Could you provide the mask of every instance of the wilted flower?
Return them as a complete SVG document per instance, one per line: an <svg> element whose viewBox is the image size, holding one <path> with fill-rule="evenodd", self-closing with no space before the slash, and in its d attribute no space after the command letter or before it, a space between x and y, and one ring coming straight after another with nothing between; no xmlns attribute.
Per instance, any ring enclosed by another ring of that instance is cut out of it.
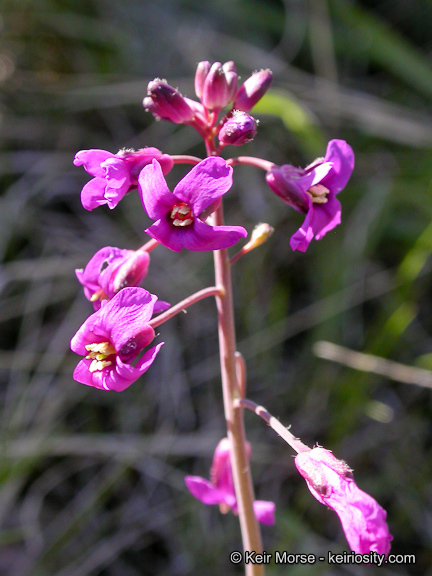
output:
<svg viewBox="0 0 432 576"><path fill-rule="evenodd" d="M296 466L300 473L305 479L312 494L318 501L334 510L338 515L350 547L356 553L365 554L373 551L382 554L389 554L391 538L386 520L386 512L371 496L359 489L354 481L351 470L346 463L335 458L331 452L321 447L317 447L307 452L300 452L295 459Z"/></svg>
<svg viewBox="0 0 432 576"><path fill-rule="evenodd" d="M91 210L106 203L110 209L114 208L127 192L137 187L138 176L142 168L155 158L159 161L164 174L168 173L174 164L170 156L161 152L156 148L148 147L135 151L126 149L120 150L116 155L107 151L98 149L83 150L77 153L73 162L75 166L84 165L85 170L94 177L83 188L81 194L81 201L84 209Z"/></svg>
<svg viewBox="0 0 432 576"><path fill-rule="evenodd" d="M145 230L150 236L172 250L179 251L184 248L195 251L216 250L230 247L242 237L246 237L247 233L245 229L239 226L211 226L205 223L200 217L207 218L209 210L216 206L221 196L229 190L232 184L232 169L221 157L208 157L195 166L189 172L175 187L172 194L168 188L159 163L155 161L141 172L139 180L139 189L143 205L149 217L157 221L151 226Z"/></svg>
<svg viewBox="0 0 432 576"><path fill-rule="evenodd" d="M84 357L78 364L74 371L73 376L76 381L103 390L123 391L139 378L152 364L163 342L149 349L132 365L142 351L151 343L155 336L154 330L148 323L152 316L154 307L157 297L141 288L129 287L122 290L115 295L112 300L103 302L101 308L90 316L79 329L71 341L71 349Z"/></svg>
<svg viewBox="0 0 432 576"><path fill-rule="evenodd" d="M233 481L230 457L230 443L227 437L219 442L214 454L210 475L210 481L198 476L185 476L185 482L187 487L193 496L205 504L219 504L222 513L226 513L231 509L236 515L238 511ZM258 500L253 503L256 519L263 524L272 525L275 523L275 504L270 501L262 501ZM250 457L250 446L247 442L247 447Z"/></svg>
<svg viewBox="0 0 432 576"><path fill-rule="evenodd" d="M306 214L305 220L297 232L291 237L290 245L293 250L305 251L313 238L320 239L341 222L341 205L336 196L346 185L354 168L354 154L351 147L344 140L331 140L328 144L325 158L319 158L303 169L289 165L275 166L267 172L266 180L271 189L285 202L297 210Z"/></svg>

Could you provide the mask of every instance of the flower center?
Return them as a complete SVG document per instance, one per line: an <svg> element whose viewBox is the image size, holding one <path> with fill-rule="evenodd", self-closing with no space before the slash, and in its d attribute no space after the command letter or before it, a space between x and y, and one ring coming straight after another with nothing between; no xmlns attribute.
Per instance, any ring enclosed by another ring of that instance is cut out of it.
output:
<svg viewBox="0 0 432 576"><path fill-rule="evenodd" d="M173 221L173 225L183 227L191 225L193 223L194 219L191 209L185 202L181 202L174 205L171 210L170 216Z"/></svg>
<svg viewBox="0 0 432 576"><path fill-rule="evenodd" d="M330 192L328 188L320 184L317 184L308 189L306 192L311 199L313 203L324 204L328 202L327 196Z"/></svg>
<svg viewBox="0 0 432 576"><path fill-rule="evenodd" d="M89 366L89 370L91 373L97 371L101 371L106 367L112 364L112 360L106 360L107 357L117 354L113 345L109 342L102 342L90 344L85 346L86 350L90 353L86 357L86 359L91 359L92 361Z"/></svg>

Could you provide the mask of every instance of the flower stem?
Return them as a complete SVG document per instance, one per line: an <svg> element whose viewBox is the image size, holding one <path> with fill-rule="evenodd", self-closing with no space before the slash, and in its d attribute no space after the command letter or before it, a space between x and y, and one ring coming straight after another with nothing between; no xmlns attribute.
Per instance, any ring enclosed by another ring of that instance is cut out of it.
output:
<svg viewBox="0 0 432 576"><path fill-rule="evenodd" d="M267 172L272 169L275 165L274 163L260 158L251 157L247 156L240 156L236 158L231 158L227 160L227 164L232 166L237 165L249 165L257 167L262 169Z"/></svg>
<svg viewBox="0 0 432 576"><path fill-rule="evenodd" d="M172 159L174 164L191 164L195 165L199 163L203 159L194 156L188 155L171 155L171 159Z"/></svg>
<svg viewBox="0 0 432 576"><path fill-rule="evenodd" d="M307 452L311 450L309 447L304 444L289 431L289 429L282 425L281 422L274 417L263 407L248 399L241 398L237 398L234 403L234 407L239 409L246 408L254 412L259 416L280 436L298 453L303 452Z"/></svg>
<svg viewBox="0 0 432 576"><path fill-rule="evenodd" d="M140 249L140 250L145 251L148 253L149 253L160 244L159 243L156 239L151 239L143 245Z"/></svg>
<svg viewBox="0 0 432 576"><path fill-rule="evenodd" d="M218 312L218 326L224 408L227 427L227 434L230 441L231 463L244 549L246 551L262 552L262 543L260 531L253 509L254 493L246 450L246 442L243 419L243 410L234 408L234 401L240 394L237 379L237 371L236 346L230 264L227 249L214 251L216 285L223 287L223 291L216 297ZM249 563L245 565L246 576L261 576L265 573L263 565ZM213 216L213 223L217 226L222 226L224 222L222 203Z"/></svg>
<svg viewBox="0 0 432 576"><path fill-rule="evenodd" d="M154 328L162 324L195 303L207 297L214 296L220 296L224 291L222 287L213 286L199 291L186 298L151 320L147 323L153 328Z"/></svg>

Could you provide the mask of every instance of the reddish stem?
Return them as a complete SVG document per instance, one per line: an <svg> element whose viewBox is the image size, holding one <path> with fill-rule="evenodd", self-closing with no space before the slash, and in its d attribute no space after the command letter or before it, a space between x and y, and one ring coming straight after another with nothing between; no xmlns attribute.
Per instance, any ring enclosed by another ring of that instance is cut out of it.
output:
<svg viewBox="0 0 432 576"><path fill-rule="evenodd" d="M245 408L254 412L259 416L279 435L298 453L303 452L307 452L312 449L304 444L297 438L284 426L263 407L250 400L243 398L237 398L234 403L234 408Z"/></svg>
<svg viewBox="0 0 432 576"><path fill-rule="evenodd" d="M240 157L228 159L227 163L232 166L237 165L249 165L257 167L267 172L272 169L275 165L274 163L260 158L251 157L247 156L240 156Z"/></svg>
<svg viewBox="0 0 432 576"><path fill-rule="evenodd" d="M194 156L188 155L171 155L171 159L172 159L174 164L191 164L195 165L202 161L202 159Z"/></svg>
<svg viewBox="0 0 432 576"><path fill-rule="evenodd" d="M151 320L147 323L153 328L157 327L173 317L190 306L207 297L214 296L220 296L223 292L223 288L215 286L213 287L206 288L193 294L159 315Z"/></svg>

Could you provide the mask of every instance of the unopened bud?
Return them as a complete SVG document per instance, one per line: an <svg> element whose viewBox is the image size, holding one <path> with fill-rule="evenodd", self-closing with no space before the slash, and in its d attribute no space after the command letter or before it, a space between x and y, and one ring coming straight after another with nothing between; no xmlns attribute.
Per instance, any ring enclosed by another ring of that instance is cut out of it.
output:
<svg viewBox="0 0 432 576"><path fill-rule="evenodd" d="M235 97L233 108L247 112L251 110L254 105L262 98L269 88L272 82L272 72L268 69L262 70L251 75L243 84L239 89Z"/></svg>
<svg viewBox="0 0 432 576"><path fill-rule="evenodd" d="M243 248L244 251L249 251L262 245L272 235L274 231L273 227L266 223L258 223L252 232L251 237L249 241Z"/></svg>
<svg viewBox="0 0 432 576"><path fill-rule="evenodd" d="M157 117L181 124L191 122L194 116L194 112L190 107L180 92L165 82L159 79L155 79L149 83L147 90L147 96L143 101L143 106Z"/></svg>
<svg viewBox="0 0 432 576"><path fill-rule="evenodd" d="M250 115L244 112L236 110L230 119L224 124L219 133L219 140L222 144L238 146L242 145L252 140L256 134L257 121Z"/></svg>
<svg viewBox="0 0 432 576"><path fill-rule="evenodd" d="M204 106L210 110L221 110L233 99L237 89L237 73L233 62L229 61L222 66L220 62L216 62L211 66L203 80L205 72L207 69L207 62L201 63L202 65L196 77L196 87L198 84L198 92L201 92L201 100Z"/></svg>
<svg viewBox="0 0 432 576"><path fill-rule="evenodd" d="M211 66L210 61L203 61L198 63L195 76L195 92L197 96L201 101L202 98L205 80L210 70Z"/></svg>

